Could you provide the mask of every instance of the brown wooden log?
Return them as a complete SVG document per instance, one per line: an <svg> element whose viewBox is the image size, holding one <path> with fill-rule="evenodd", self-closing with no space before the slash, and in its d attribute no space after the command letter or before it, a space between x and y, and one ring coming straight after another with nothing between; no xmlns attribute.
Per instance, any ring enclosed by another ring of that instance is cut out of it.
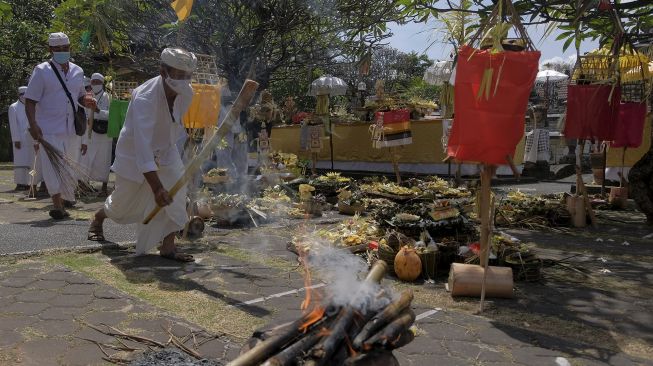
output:
<svg viewBox="0 0 653 366"><path fill-rule="evenodd" d="M406 345L414 340L415 336L415 335L411 329L407 329L399 336L400 337L392 342L391 341L390 347L385 347L389 350L400 348Z"/></svg>
<svg viewBox="0 0 653 366"><path fill-rule="evenodd" d="M300 327L305 321L304 317L302 317L293 322L287 327L287 331L281 333L273 336L257 344L253 347L229 363L228 366L251 366L258 365L294 339L301 335Z"/></svg>
<svg viewBox="0 0 653 366"><path fill-rule="evenodd" d="M404 290L398 300L391 303L373 317L370 321L366 323L362 330L356 337L353 342L354 349L360 350L364 341L377 331L397 317L405 308L409 307L413 299L413 294L412 290Z"/></svg>
<svg viewBox="0 0 653 366"><path fill-rule="evenodd" d="M311 357L319 365L324 365L330 360L332 356L339 348L353 323L355 312L354 307L348 306L342 308L331 328L331 333L320 341L320 343L311 350ZM387 270L387 265L384 261L380 260L375 263L366 277L365 282L372 283L380 283L384 276ZM357 293L354 297L355 299L358 295Z"/></svg>
<svg viewBox="0 0 653 366"><path fill-rule="evenodd" d="M279 366L295 364L294 360L302 356L303 354L308 352L323 336L322 332L323 326L315 327L307 334L303 336L297 341L274 356L268 359L262 366Z"/></svg>
<svg viewBox="0 0 653 366"><path fill-rule="evenodd" d="M377 346L379 346L384 348L399 340L401 335L408 330L415 320L415 314L411 309L407 309L399 315L399 316L387 325L379 332L375 334L363 343L363 350L368 351Z"/></svg>

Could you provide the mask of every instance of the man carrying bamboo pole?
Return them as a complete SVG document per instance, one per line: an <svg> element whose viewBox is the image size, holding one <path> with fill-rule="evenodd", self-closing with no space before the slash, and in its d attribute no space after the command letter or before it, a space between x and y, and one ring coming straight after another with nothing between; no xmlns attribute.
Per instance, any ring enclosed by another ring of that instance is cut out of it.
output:
<svg viewBox="0 0 653 366"><path fill-rule="evenodd" d="M160 255L166 258L184 262L195 261L191 255L177 252L175 241L175 233L182 229L188 220L185 204L186 190L185 185L177 194L174 201L168 191L184 173L184 167L176 142L184 130L181 119L190 106L193 94L191 84L191 76L197 65L197 60L194 54L179 48L165 48L161 55L160 75L147 81L133 91L132 98L127 111L125 122L117 142L115 159L112 169L116 173L115 190L107 199L103 208L97 211L88 231L88 240L104 241L102 224L107 217L120 224L138 223L136 249L137 255L144 254L161 242ZM157 215L146 225L141 223L151 210L157 206L164 207L163 212Z"/></svg>

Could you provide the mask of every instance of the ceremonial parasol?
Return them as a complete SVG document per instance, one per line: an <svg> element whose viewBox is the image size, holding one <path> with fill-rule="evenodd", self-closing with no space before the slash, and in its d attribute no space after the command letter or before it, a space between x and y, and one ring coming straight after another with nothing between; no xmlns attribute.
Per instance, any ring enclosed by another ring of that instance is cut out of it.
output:
<svg viewBox="0 0 653 366"><path fill-rule="evenodd" d="M348 89L348 85L340 78L329 75L325 75L313 81L310 86L308 95L317 97L316 115L324 121L325 121L328 127L331 155L331 169L334 169L333 152L332 128L329 116L329 97L345 95ZM313 153L313 163L316 164L317 154Z"/></svg>

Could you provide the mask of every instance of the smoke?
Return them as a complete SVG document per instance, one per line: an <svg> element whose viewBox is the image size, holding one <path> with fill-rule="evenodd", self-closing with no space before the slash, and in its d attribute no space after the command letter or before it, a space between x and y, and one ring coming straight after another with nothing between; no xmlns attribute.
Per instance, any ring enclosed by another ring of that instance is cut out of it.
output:
<svg viewBox="0 0 653 366"><path fill-rule="evenodd" d="M375 311L387 305L393 296L389 288L384 288L380 284L364 281L368 268L367 263L360 257L351 253L347 250L340 249L329 246L323 240L312 236L311 241L310 253L307 260L308 268L311 272L316 273L320 279L327 283L327 296L328 302L322 305L351 306L361 312L371 310Z"/></svg>

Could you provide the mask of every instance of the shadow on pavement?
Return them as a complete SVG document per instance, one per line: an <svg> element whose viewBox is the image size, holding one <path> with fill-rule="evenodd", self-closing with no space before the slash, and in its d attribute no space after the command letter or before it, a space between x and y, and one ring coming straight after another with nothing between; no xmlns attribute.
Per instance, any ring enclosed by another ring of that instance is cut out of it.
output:
<svg viewBox="0 0 653 366"><path fill-rule="evenodd" d="M229 296L215 289L211 289L199 282L189 278L179 278L178 272L192 273L203 272L208 273L216 271L234 274L238 277L254 280L263 278L247 272L247 268L242 271L238 271L233 268L218 268L200 263L193 263L191 270L187 264L164 258L155 254L149 254L141 256L135 256L133 252L107 246L102 249L102 253L110 259L110 263L124 273L127 280L133 283L144 283L159 282L159 287L169 291L198 291L206 295L220 300L230 305L238 305L239 309L257 317L262 317L272 314L269 310L258 306L242 304L241 300ZM195 255L203 252L196 246L184 246L184 252ZM146 276L138 275L142 268L147 268L150 275Z"/></svg>

